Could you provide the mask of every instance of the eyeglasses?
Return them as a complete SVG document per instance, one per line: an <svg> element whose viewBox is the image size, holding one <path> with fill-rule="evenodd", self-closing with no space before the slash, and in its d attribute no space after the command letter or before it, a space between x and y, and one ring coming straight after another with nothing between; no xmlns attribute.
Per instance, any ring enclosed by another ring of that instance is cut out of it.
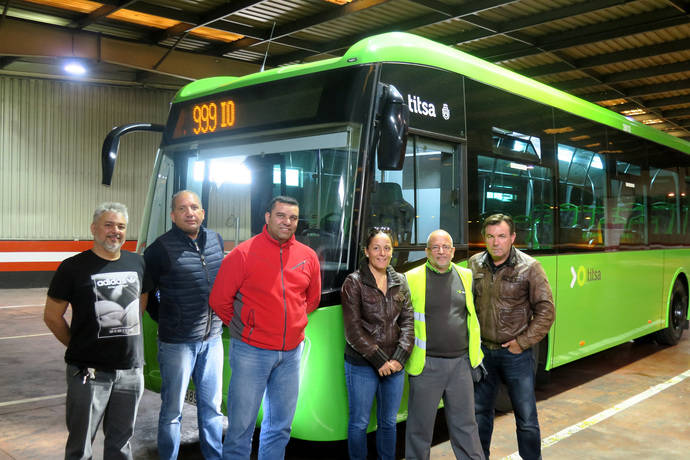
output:
<svg viewBox="0 0 690 460"><path fill-rule="evenodd" d="M449 252L452 248L453 250L453 246L447 245L434 245L428 248L428 249L435 253L441 252L442 249L445 252Z"/></svg>

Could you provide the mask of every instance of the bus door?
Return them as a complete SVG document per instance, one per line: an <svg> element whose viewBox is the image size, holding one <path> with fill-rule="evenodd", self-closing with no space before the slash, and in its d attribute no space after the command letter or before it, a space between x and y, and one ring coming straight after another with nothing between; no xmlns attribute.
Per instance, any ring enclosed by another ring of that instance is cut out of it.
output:
<svg viewBox="0 0 690 460"><path fill-rule="evenodd" d="M399 271L406 271L426 258L425 248L428 235L436 229L446 230L452 237L456 248L455 259L464 261L467 252L466 221L466 183L462 144L411 134L408 139L403 167L400 171L384 171L377 169L368 186L370 191L364 227L387 227L392 230L394 247L392 265Z"/></svg>

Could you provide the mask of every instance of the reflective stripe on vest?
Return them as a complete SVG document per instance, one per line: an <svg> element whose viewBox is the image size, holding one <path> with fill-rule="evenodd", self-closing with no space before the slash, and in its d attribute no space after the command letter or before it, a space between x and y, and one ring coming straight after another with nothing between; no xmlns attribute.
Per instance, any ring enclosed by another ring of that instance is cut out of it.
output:
<svg viewBox="0 0 690 460"><path fill-rule="evenodd" d="M426 264L415 268L405 273L410 290L414 316L415 344L405 367L409 375L419 375L423 370L425 362L426 348L426 333L425 312L426 290ZM465 291L467 312L467 319L469 346L468 353L472 367L478 366L483 357L480 345L481 341L478 319L475 310L472 292L472 274L470 270L451 264L459 275Z"/></svg>

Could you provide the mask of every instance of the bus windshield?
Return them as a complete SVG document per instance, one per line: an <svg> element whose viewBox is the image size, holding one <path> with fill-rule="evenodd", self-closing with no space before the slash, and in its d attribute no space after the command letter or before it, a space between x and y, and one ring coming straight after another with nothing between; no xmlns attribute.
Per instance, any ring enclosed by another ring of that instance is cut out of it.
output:
<svg viewBox="0 0 690 460"><path fill-rule="evenodd" d="M205 225L223 236L226 252L263 230L268 203L276 195L286 195L297 199L300 204L300 216L295 238L316 251L321 264L323 292L340 290L340 285L347 274L347 262L350 249L350 229L354 180L357 167L357 147L353 145L352 128L336 131L273 137L259 134L246 141L232 145L216 143L163 151L159 163L148 228L144 233L147 241L151 242L170 227L168 216L172 191L182 189L194 190L201 198L206 214Z"/></svg>

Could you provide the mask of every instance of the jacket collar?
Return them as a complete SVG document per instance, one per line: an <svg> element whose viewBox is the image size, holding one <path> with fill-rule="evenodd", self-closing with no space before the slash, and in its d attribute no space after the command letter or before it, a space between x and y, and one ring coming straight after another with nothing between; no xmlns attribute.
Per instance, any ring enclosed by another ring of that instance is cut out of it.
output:
<svg viewBox="0 0 690 460"><path fill-rule="evenodd" d="M267 230L267 225L265 224L264 226L261 234L272 244L273 244L278 247L288 247L292 245L296 240L294 234L284 243L280 243L270 235L270 234Z"/></svg>
<svg viewBox="0 0 690 460"><path fill-rule="evenodd" d="M451 261L446 271L442 272L431 264L431 262L427 259L426 263L426 267L432 271L438 274L443 274L447 273L451 271L453 266L453 262Z"/></svg>
<svg viewBox="0 0 690 460"><path fill-rule="evenodd" d="M517 251L515 247L511 245L510 253L508 259L501 265L505 265L513 267L517 264ZM485 250L483 256L481 260L482 264L490 268L495 267L492 259L488 251L489 250Z"/></svg>
<svg viewBox="0 0 690 460"><path fill-rule="evenodd" d="M377 287L377 285L373 275L369 267L367 258L364 256L360 262L359 269L361 276L362 283L368 285L372 287ZM401 281L392 266L388 265L386 269L387 273L387 284L388 288L401 284Z"/></svg>
<svg viewBox="0 0 690 460"><path fill-rule="evenodd" d="M187 235L184 231L179 228L176 224L172 223L171 232L177 236L185 241L192 243L194 240ZM200 226L198 234L196 239L198 247L202 250L205 246L206 238L206 230L204 226Z"/></svg>

